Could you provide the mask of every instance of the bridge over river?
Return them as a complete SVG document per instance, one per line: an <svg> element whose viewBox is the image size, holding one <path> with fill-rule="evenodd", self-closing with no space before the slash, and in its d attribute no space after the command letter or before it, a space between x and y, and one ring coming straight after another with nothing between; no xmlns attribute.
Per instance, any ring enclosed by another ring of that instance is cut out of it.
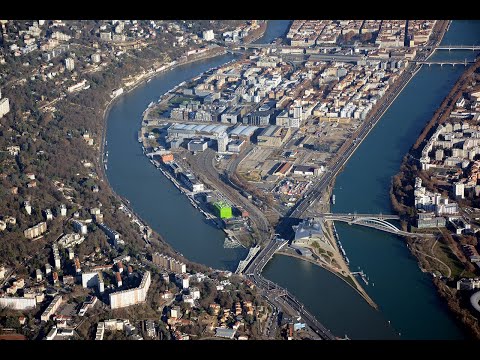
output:
<svg viewBox="0 0 480 360"><path fill-rule="evenodd" d="M325 220L346 222L350 225L358 225L368 227L398 235L416 237L434 237L434 234L428 233L414 233L402 230L386 220L400 220L400 216L392 214L364 214L350 213L346 214L342 213L325 213L323 214L309 214L311 216Z"/></svg>

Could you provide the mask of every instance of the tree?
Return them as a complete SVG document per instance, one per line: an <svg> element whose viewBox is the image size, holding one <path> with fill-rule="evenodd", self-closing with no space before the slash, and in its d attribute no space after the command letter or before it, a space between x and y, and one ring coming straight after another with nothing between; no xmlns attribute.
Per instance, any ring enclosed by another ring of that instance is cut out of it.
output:
<svg viewBox="0 0 480 360"><path fill-rule="evenodd" d="M217 296L217 301L220 305L222 308L231 309L233 305L233 300L231 296L228 292L220 292Z"/></svg>
<svg viewBox="0 0 480 360"><path fill-rule="evenodd" d="M18 317L14 316L8 316L5 322L5 327L8 328L18 329L17 330L20 328L20 325Z"/></svg>

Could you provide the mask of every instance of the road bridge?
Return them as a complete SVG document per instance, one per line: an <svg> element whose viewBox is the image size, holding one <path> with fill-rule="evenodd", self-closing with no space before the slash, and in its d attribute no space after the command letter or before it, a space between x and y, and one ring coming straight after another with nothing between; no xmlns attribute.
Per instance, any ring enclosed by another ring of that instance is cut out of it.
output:
<svg viewBox="0 0 480 360"><path fill-rule="evenodd" d="M443 65L451 65L453 66L458 65L462 65L467 66L467 65L475 62L476 61L464 59L464 61L415 61L417 65L418 64L422 64L430 66L433 65L439 65L443 67Z"/></svg>
<svg viewBox="0 0 480 360"><path fill-rule="evenodd" d="M318 217L324 220L345 222L351 225L359 225L398 235L416 237L434 237L434 234L428 233L413 233L406 231L405 232L386 220L398 220L400 219L398 215L388 214L358 214L354 213L344 214L338 214L326 213L324 214L319 214Z"/></svg>
<svg viewBox="0 0 480 360"><path fill-rule="evenodd" d="M247 278L251 280L263 293L268 300L278 308L288 309L292 313L297 313L303 320L321 339L330 340L334 340L335 336L310 313L305 309L304 305L287 290L270 281L262 276L261 272L266 263L271 259L276 252L285 246L288 242L282 239L275 239L270 241L265 248L262 249L245 268L243 272Z"/></svg>
<svg viewBox="0 0 480 360"><path fill-rule="evenodd" d="M252 269L258 270L260 274L267 262L272 258L274 254L286 245L289 242L285 240L273 240L268 243L266 247L261 250L257 257L251 255L250 259L247 258L248 262L243 266L243 269L237 269L237 274L247 273L252 272Z"/></svg>
<svg viewBox="0 0 480 360"><path fill-rule="evenodd" d="M465 50L480 51L480 45L442 45L444 46L439 46L435 48L438 50L449 50L447 51L456 50Z"/></svg>
<svg viewBox="0 0 480 360"><path fill-rule="evenodd" d="M235 274L241 274L245 268L260 250L261 249L260 246L256 246L251 248L250 248L246 258L245 259L240 261L237 268L235 272Z"/></svg>

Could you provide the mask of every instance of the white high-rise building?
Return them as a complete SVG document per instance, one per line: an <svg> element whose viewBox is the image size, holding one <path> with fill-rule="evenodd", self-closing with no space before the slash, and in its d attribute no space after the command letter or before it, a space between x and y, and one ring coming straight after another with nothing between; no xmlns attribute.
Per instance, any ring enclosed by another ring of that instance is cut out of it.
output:
<svg viewBox="0 0 480 360"><path fill-rule="evenodd" d="M293 116L294 118L298 118L301 122L302 118L302 106L297 105L297 106L294 107L293 112Z"/></svg>
<svg viewBox="0 0 480 360"><path fill-rule="evenodd" d="M228 136L226 133L222 133L217 139L218 147L218 151L219 153L226 152L227 150L228 140Z"/></svg>
<svg viewBox="0 0 480 360"><path fill-rule="evenodd" d="M209 41L214 39L214 34L213 30L206 30L208 31L203 31L202 36L204 40Z"/></svg>
<svg viewBox="0 0 480 360"><path fill-rule="evenodd" d="M66 59L65 60L65 65L67 70L72 71L73 71L74 67L74 60L72 58L68 58Z"/></svg>
<svg viewBox="0 0 480 360"><path fill-rule="evenodd" d="M4 99L0 99L0 118L1 118L10 111L9 100L8 98L2 98Z"/></svg>
<svg viewBox="0 0 480 360"><path fill-rule="evenodd" d="M92 63L99 63L101 60L100 54L96 53L94 54L92 54L91 57Z"/></svg>
<svg viewBox="0 0 480 360"><path fill-rule="evenodd" d="M60 216L66 216L67 214L67 209L65 205L63 204L61 204L59 208L59 212Z"/></svg>
<svg viewBox="0 0 480 360"><path fill-rule="evenodd" d="M462 183L458 182L454 184L455 197L456 196L458 198L464 199L464 183Z"/></svg>
<svg viewBox="0 0 480 360"><path fill-rule="evenodd" d="M28 215L31 215L32 209L30 202L27 199L24 203L24 207L26 212L27 212Z"/></svg>

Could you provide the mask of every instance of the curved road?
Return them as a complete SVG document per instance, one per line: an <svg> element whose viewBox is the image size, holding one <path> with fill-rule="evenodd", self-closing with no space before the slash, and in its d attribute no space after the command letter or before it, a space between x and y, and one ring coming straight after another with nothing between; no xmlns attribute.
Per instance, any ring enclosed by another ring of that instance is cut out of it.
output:
<svg viewBox="0 0 480 360"><path fill-rule="evenodd" d="M203 152L193 156L190 152L187 156L188 159L193 171L198 174L206 174L208 179L213 185L217 189L227 197L233 204L240 205L248 211L250 215L250 218L259 233L259 239L257 239L257 243L261 244L266 242L273 236L271 227L267 219L261 210L259 209L247 199L241 195L235 190L236 186L225 176L220 175L213 164L216 153L212 149L208 148Z"/></svg>

